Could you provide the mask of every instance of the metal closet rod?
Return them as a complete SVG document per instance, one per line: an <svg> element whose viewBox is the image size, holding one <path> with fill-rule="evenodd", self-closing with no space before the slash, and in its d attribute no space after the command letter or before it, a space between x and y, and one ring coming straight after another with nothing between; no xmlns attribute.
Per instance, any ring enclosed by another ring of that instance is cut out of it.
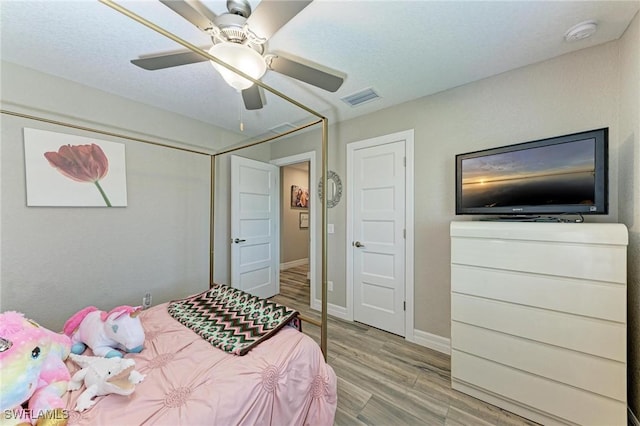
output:
<svg viewBox="0 0 640 426"><path fill-rule="evenodd" d="M288 135L312 126L322 123L323 120L317 120L317 121L303 125L287 131L283 133L254 142L239 146L231 148L212 154L213 157L216 157L225 154L257 145L267 142L269 142Z"/></svg>
<svg viewBox="0 0 640 426"><path fill-rule="evenodd" d="M8 115L56 125L100 134L144 143L167 148L175 149L197 154L211 156L211 153L196 150L162 143L146 139L126 135L117 133L79 125L32 115L17 112L8 110L2 109L0 113Z"/></svg>
<svg viewBox="0 0 640 426"><path fill-rule="evenodd" d="M205 152L173 145L158 142L147 139L140 138L127 135L74 124L18 112L4 109L0 109L0 113L11 116L33 120L75 129L104 135L153 145L161 147L179 150L192 153L214 157L264 143L269 142L288 135L323 122L319 120L294 128L283 133L237 147L231 148L215 153Z"/></svg>

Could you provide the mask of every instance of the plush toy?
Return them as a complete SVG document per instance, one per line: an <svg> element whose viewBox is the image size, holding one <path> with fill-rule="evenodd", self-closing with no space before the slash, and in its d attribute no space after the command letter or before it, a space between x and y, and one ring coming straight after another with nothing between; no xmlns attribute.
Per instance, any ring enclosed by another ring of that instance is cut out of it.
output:
<svg viewBox="0 0 640 426"><path fill-rule="evenodd" d="M125 352L138 353L143 349L144 337L144 331L138 315L141 311L141 307L119 306L107 313L99 310L95 307L90 306L73 315L64 325L64 333L71 338L72 344L71 352L75 354L82 354L87 346L92 349L94 355L110 358L124 356L117 349Z"/></svg>
<svg viewBox="0 0 640 426"><path fill-rule="evenodd" d="M83 411L89 408L95 404L94 397L110 394L129 395L133 393L136 384L140 383L144 379L144 375L135 370L135 360L128 358L118 358L120 357L108 358L85 356L71 354L70 358L82 368L74 374L69 384L69 390L78 390L84 382L86 390L77 398L75 411Z"/></svg>
<svg viewBox="0 0 640 426"><path fill-rule="evenodd" d="M64 403L61 398L66 393L70 374L64 362L70 351L71 342L67 336L49 330L26 318L20 313L11 311L0 314L0 413L2 417L0 424L16 424L20 423L35 424L66 424L67 414ZM28 401L26 410L22 405Z"/></svg>

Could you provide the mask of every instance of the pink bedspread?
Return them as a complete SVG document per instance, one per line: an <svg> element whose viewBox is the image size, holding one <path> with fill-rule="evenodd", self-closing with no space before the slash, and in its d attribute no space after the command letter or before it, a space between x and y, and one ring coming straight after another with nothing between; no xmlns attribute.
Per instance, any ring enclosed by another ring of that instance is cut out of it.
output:
<svg viewBox="0 0 640 426"><path fill-rule="evenodd" d="M309 337L288 326L244 356L231 355L214 347L168 315L167 306L163 304L142 312L141 319L146 335L145 348L141 353L125 355L136 360L136 370L147 376L131 396L112 395L97 397L97 404L82 413L74 412L75 401L84 389L68 393L69 425L223 425L332 425L337 403L337 383L334 371L325 363L318 345Z"/></svg>

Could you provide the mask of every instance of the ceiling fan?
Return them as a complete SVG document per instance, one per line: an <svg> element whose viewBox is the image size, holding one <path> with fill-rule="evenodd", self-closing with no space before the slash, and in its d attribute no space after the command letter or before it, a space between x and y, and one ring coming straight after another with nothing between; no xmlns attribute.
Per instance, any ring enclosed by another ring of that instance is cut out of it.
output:
<svg viewBox="0 0 640 426"><path fill-rule="evenodd" d="M208 51L213 56L257 79L261 78L268 69L334 93L342 84L344 80L342 73L332 71L326 71L318 66L276 54L265 53L267 42L275 33L309 4L313 0L262 0L253 12L247 0L227 0L227 13L217 15L197 0L159 0L168 7L211 37L213 45ZM245 106L249 110L261 109L265 103L261 88L250 81L211 61L228 84L241 92ZM155 70L194 63L207 61L206 58L192 51L181 52L142 57L131 61L135 65L147 70Z"/></svg>

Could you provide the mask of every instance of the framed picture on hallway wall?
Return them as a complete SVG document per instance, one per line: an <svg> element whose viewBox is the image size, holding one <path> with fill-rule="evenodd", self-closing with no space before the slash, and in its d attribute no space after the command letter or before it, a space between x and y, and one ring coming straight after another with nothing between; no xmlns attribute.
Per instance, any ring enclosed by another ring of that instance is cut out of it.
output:
<svg viewBox="0 0 640 426"><path fill-rule="evenodd" d="M299 228L302 229L308 229L309 227L309 213L307 212L300 212L299 215Z"/></svg>
<svg viewBox="0 0 640 426"><path fill-rule="evenodd" d="M291 208L309 208L309 192L308 188L304 188L297 185L291 185Z"/></svg>

